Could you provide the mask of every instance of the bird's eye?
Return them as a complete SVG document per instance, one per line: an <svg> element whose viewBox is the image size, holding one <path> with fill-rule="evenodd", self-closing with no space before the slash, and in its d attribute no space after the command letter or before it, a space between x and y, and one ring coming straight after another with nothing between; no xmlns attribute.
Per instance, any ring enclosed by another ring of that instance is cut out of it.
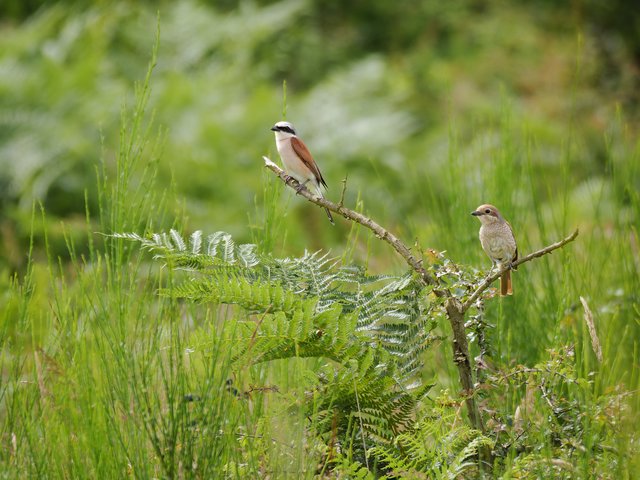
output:
<svg viewBox="0 0 640 480"><path fill-rule="evenodd" d="M488 214L492 213L491 212L491 210L489 209L485 209L485 213Z"/></svg>

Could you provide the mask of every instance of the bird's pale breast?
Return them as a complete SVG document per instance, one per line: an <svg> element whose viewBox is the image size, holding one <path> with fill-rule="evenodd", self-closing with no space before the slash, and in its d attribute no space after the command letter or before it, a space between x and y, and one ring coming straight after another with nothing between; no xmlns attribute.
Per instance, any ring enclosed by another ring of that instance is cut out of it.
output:
<svg viewBox="0 0 640 480"><path fill-rule="evenodd" d="M505 222L492 225L482 225L479 234L482 247L490 258L495 262L500 263L512 261L516 251L516 242L510 227Z"/></svg>
<svg viewBox="0 0 640 480"><path fill-rule="evenodd" d="M298 182L303 183L308 180L313 179L313 175L300 159L293 149L290 140L286 139L287 140L277 141L276 145L286 171L290 175L298 181Z"/></svg>

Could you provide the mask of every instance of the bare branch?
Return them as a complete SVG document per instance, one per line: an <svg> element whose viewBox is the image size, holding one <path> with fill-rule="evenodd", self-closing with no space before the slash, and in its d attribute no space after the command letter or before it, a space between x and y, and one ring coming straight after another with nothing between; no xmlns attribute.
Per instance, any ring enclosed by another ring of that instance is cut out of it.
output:
<svg viewBox="0 0 640 480"><path fill-rule="evenodd" d="M338 205L341 207L344 205L344 198L346 193L347 185L347 181L348 177L346 175L342 182L342 188L340 201Z"/></svg>
<svg viewBox="0 0 640 480"><path fill-rule="evenodd" d="M267 157L263 156L265 162L265 166L277 175L290 187L311 202L368 228L380 239L386 242L394 248L404 259L413 270L418 273L425 284L433 286L438 286L437 280L431 275L427 271L420 260L414 256L406 245L390 232L369 218L353 210L347 208L340 204L334 203L324 198L316 196L294 179L286 174L279 166L274 163ZM437 296L451 296L447 290L433 290Z"/></svg>
<svg viewBox="0 0 640 480"><path fill-rule="evenodd" d="M513 268L530 261L534 259L550 253L555 250L560 248L572 241L578 236L579 232L577 228L572 234L559 241L532 253L518 260L512 264ZM487 288L505 272L511 267L505 266L484 279L473 293L462 306L462 311L466 312Z"/></svg>

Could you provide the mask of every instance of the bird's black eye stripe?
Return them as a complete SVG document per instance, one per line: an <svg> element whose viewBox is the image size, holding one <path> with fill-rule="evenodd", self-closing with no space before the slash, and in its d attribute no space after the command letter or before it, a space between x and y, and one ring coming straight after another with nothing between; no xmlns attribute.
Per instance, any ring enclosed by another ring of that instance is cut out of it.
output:
<svg viewBox="0 0 640 480"><path fill-rule="evenodd" d="M279 128L281 129L279 130L285 131L292 134L295 134L294 130L291 127L287 126L283 126Z"/></svg>

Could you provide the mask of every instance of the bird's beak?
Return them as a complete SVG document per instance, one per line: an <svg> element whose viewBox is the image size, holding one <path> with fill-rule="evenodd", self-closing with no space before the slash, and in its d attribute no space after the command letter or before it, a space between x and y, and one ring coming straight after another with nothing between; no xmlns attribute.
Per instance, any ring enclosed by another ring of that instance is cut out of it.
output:
<svg viewBox="0 0 640 480"><path fill-rule="evenodd" d="M270 130L274 131L278 131L278 128L276 126L272 126Z"/></svg>
<svg viewBox="0 0 640 480"><path fill-rule="evenodd" d="M471 215L474 216L482 216L483 214L482 212L478 211L475 211L471 212Z"/></svg>

